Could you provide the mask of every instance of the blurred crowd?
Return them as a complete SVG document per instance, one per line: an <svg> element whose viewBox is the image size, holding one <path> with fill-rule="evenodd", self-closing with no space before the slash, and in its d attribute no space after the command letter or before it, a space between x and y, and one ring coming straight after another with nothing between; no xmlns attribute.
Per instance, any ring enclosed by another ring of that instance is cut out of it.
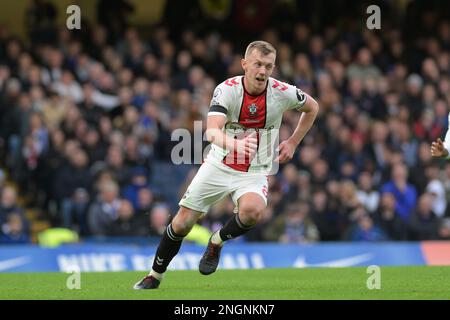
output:
<svg viewBox="0 0 450 320"><path fill-rule="evenodd" d="M178 127L192 131L195 119L205 122L214 87L229 77L242 74L240 62L246 44L212 29L206 32L188 28L175 35L170 27L161 24L146 32L125 24L120 37L107 25L98 24L81 31L72 31L45 23L45 29L32 28L40 19L30 20L32 41L28 43L4 27L0 28L0 163L4 170L0 171L0 243L25 243L30 241L30 222L26 217L25 208L39 209L41 219L49 220L52 225L74 229L83 236L159 236L175 213L173 206L179 199L167 196L159 184L152 183L160 172L154 170L157 163L171 164L171 132ZM416 29L413 38L399 26L392 25L380 31L369 30L350 19L347 28L338 22L319 31L301 20L293 20L290 29L269 26L252 37L271 42L277 49L277 66L273 77L295 85L316 98L320 106L320 113L315 124L296 152L292 161L281 167L279 173L269 179L269 203L262 222L246 236L246 241L273 241L291 243L322 241L366 241L450 239L450 162L431 159L430 142L444 136L447 129L450 100L450 21L439 18L435 12L424 11L417 16L423 29ZM233 212L233 203L228 198L212 208L201 224L213 231L219 228ZM294 111L285 112L279 140L286 140L296 127L300 114ZM181 195L196 170L194 166L181 185L172 185ZM6 175L18 187L14 188L6 183Z"/></svg>

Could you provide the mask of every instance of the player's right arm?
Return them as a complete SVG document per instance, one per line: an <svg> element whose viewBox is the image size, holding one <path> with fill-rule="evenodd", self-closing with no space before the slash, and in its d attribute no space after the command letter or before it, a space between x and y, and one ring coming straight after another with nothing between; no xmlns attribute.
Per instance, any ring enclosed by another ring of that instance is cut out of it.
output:
<svg viewBox="0 0 450 320"><path fill-rule="evenodd" d="M225 86L221 85L216 87L210 106L210 110L208 114L207 122L206 137L208 141L221 148L231 151L235 151L250 157L254 155L257 149L257 144L256 133L253 133L243 139L236 139L227 135L223 129L226 123L228 110L229 109L232 92Z"/></svg>
<svg viewBox="0 0 450 320"><path fill-rule="evenodd" d="M207 121L207 125L206 136L208 141L224 149L231 151L235 151L240 154L244 154L245 157L252 158L257 150L257 144L256 131L242 139L235 139L227 135L223 130L223 128L226 122L226 117L221 115L208 115Z"/></svg>
<svg viewBox="0 0 450 320"><path fill-rule="evenodd" d="M449 128L446 133L445 137L444 142L439 138L431 144L431 153L432 157L439 158L444 158L449 159L450 141L450 128ZM450 113L449 115L449 121L450 119Z"/></svg>

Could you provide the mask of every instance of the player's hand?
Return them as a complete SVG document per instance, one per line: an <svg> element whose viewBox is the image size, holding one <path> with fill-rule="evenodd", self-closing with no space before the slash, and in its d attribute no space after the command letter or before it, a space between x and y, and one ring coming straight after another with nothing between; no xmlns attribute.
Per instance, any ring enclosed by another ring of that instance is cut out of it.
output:
<svg viewBox="0 0 450 320"><path fill-rule="evenodd" d="M279 152L279 156L274 160L275 162L284 163L290 161L293 157L296 147L296 145L288 140L281 142L278 148Z"/></svg>
<svg viewBox="0 0 450 320"><path fill-rule="evenodd" d="M257 143L256 132L252 132L251 134L240 140L236 140L236 150L239 155L243 155L246 159L253 159L254 156L257 150Z"/></svg>
<svg viewBox="0 0 450 320"><path fill-rule="evenodd" d="M448 152L444 146L442 141L439 137L435 142L432 142L431 147L431 153L432 157L441 158L439 157L444 157L448 156L449 153Z"/></svg>

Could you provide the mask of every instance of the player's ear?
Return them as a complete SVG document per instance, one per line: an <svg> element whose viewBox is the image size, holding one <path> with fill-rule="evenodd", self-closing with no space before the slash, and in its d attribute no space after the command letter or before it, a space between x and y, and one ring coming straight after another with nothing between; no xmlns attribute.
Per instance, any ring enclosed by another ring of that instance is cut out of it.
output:
<svg viewBox="0 0 450 320"><path fill-rule="evenodd" d="M247 61L245 59L241 59L241 65L244 71L246 71L247 65Z"/></svg>

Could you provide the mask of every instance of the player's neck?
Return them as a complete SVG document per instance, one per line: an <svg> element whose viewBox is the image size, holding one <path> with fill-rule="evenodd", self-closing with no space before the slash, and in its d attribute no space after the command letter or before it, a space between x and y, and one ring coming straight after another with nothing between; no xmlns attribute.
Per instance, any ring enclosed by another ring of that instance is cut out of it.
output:
<svg viewBox="0 0 450 320"><path fill-rule="evenodd" d="M251 86L245 75L243 78L243 80L244 88L247 93L251 95L256 96L262 94L266 89L268 80L267 79L266 84L261 91L261 89L258 89Z"/></svg>

